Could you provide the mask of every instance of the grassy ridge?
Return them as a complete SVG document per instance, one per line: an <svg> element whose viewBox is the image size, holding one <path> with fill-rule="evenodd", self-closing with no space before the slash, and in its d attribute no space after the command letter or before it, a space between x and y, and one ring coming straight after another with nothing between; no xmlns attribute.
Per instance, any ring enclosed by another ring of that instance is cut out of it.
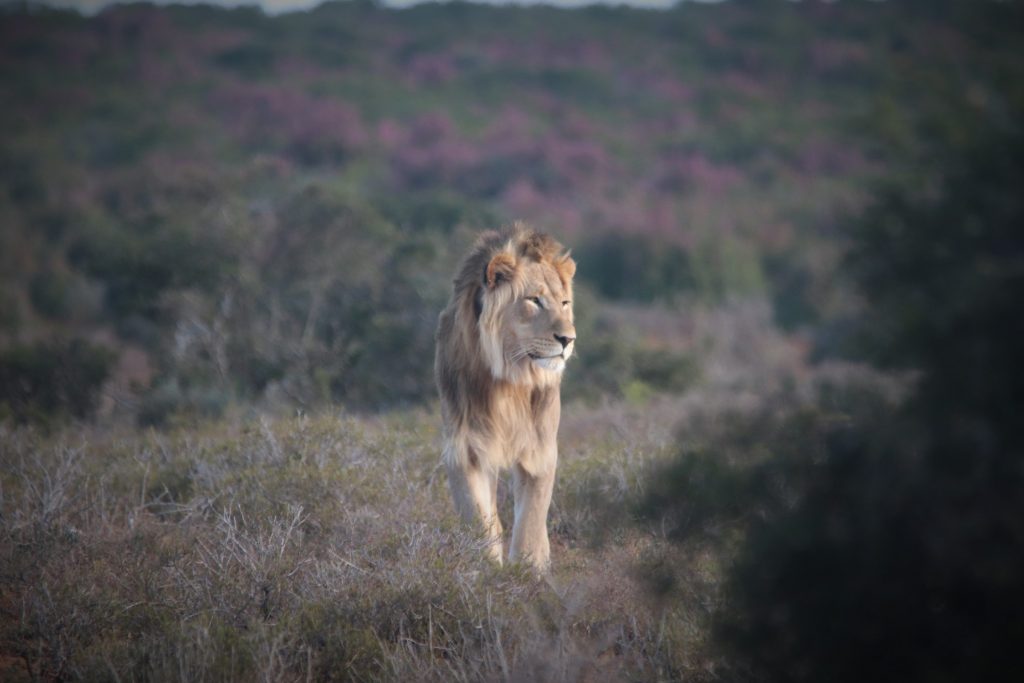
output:
<svg viewBox="0 0 1024 683"><path fill-rule="evenodd" d="M861 395L888 391L886 381L859 368L827 365L810 374L799 370L797 350L782 344L769 355L749 355L740 345L720 352L702 384L681 397L634 397L631 403L569 404L563 417L559 474L549 526L553 543L554 573L542 581L520 567L497 568L485 560L482 541L456 521L440 461L439 415L434 411L402 411L369 418L328 411L277 420L250 415L163 431L81 427L49 433L8 425L0 435L0 571L4 676L10 678L249 680L361 679L380 680L712 680L733 669L730 658L714 646L712 626L723 606L723 581L740 542L748 508L716 470L702 467L707 458L745 470L814 438L812 430L786 428L793 414L808 410L823 417L849 414ZM511 497L507 482L499 488L500 513L511 528ZM658 501L668 484L681 507L663 510ZM673 467L680 459L697 464L680 479ZM741 318L720 314L719 330ZM763 348L771 348L772 328L765 327Z"/></svg>
<svg viewBox="0 0 1024 683"><path fill-rule="evenodd" d="M703 610L679 604L666 611L648 599L633 571L640 554L663 558L671 548L633 530L603 551L586 545L605 510L594 494L629 499L645 462L660 455L653 444L634 444L632 460L622 461L611 441L585 454L596 442L576 444L566 457L554 521L559 570L549 583L536 580L524 569L494 567L484 559L483 545L455 523L438 458L437 415L398 414L374 421L330 416L209 426L206 430L162 435L65 434L58 442L42 441L27 432L4 433L3 644L6 680L26 680L35 676L78 679L297 680L307 679L474 680L514 677L572 678L583 670L658 675L700 666Z"/></svg>

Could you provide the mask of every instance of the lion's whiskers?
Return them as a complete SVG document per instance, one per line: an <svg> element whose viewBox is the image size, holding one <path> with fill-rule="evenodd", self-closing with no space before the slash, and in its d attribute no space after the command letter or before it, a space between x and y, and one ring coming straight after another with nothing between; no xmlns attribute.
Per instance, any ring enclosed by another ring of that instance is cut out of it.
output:
<svg viewBox="0 0 1024 683"><path fill-rule="evenodd" d="M523 346L522 347L518 347L509 355L508 360L509 364L517 363L530 355L530 348Z"/></svg>

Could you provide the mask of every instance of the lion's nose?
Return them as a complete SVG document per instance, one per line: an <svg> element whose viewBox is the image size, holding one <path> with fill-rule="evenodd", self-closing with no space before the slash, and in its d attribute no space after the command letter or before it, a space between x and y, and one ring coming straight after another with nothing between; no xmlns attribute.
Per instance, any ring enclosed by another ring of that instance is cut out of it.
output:
<svg viewBox="0 0 1024 683"><path fill-rule="evenodd" d="M569 344L575 340L575 336L566 336L555 334L554 337L557 341L561 343L564 350Z"/></svg>

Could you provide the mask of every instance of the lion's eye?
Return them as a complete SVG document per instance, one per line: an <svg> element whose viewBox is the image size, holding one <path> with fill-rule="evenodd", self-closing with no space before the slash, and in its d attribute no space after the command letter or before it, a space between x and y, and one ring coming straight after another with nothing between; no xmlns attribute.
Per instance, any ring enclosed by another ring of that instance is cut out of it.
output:
<svg viewBox="0 0 1024 683"><path fill-rule="evenodd" d="M541 308L543 307L542 302L540 297L528 297L528 301Z"/></svg>
<svg viewBox="0 0 1024 683"><path fill-rule="evenodd" d="M567 300L561 302L563 308L566 308L570 306L571 305L571 301Z"/></svg>

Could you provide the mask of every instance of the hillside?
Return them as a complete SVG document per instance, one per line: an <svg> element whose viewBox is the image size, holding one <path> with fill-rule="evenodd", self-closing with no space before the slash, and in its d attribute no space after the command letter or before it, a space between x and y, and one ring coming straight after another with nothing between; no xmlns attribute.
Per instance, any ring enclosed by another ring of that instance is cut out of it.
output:
<svg viewBox="0 0 1024 683"><path fill-rule="evenodd" d="M679 509L650 508L651 493L663 493L678 457L708 453L745 469L774 452L784 467L821 455L815 420L798 414L812 410L858 412L864 396L891 394L894 384L878 375L841 368L793 375L783 360L774 364L742 355L714 358L744 377L714 377L684 397L656 397L641 403L567 407L561 426L559 474L550 520L554 569L542 579L523 566L497 567L486 559L486 541L458 522L447 490L437 409L394 411L370 418L330 409L278 420L254 415L163 430L81 426L52 433L0 425L0 678L7 680L249 680L536 681L717 680L728 675L744 681L744 669L716 643L714 625L724 608L728 571L740 543L735 493L721 466L690 471ZM498 508L507 528L512 526L512 485L500 483ZM714 324L728 330L730 315Z"/></svg>
<svg viewBox="0 0 1024 683"><path fill-rule="evenodd" d="M934 150L961 145L967 130L1001 120L1021 105L1020 18L1014 3L768 2L685 3L668 12L598 7L575 11L448 4L390 10L365 2L333 2L312 11L269 17L254 9L122 5L90 18L48 9L7 7L0 16L0 208L2 214L0 340L5 365L26 391L5 390L4 410L21 420L52 414L125 413L155 425L179 415L219 414L230 404L256 402L268 408L341 403L355 409L379 409L429 401L433 327L456 259L475 231L517 218L532 221L572 245L580 263L581 369L571 381L573 396L678 390L691 382L702 340L687 335L694 314L730 303L759 300L815 359L846 353L843 335L860 304L835 272L854 216L880 178L924 189L934 174Z"/></svg>

